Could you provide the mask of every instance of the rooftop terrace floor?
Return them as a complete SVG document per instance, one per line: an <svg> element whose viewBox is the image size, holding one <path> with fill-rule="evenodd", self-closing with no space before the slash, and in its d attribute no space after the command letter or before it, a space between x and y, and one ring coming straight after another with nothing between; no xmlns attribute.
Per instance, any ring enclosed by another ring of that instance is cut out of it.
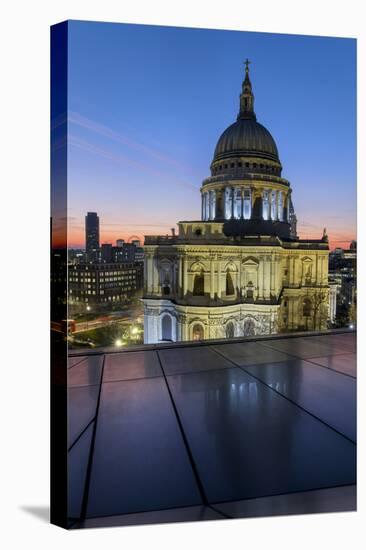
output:
<svg viewBox="0 0 366 550"><path fill-rule="evenodd" d="M228 342L153 346L144 350L69 356L68 366L69 440L69 506L70 528L123 525L355 510L356 504L356 333L338 332L313 335L281 336Z"/></svg>

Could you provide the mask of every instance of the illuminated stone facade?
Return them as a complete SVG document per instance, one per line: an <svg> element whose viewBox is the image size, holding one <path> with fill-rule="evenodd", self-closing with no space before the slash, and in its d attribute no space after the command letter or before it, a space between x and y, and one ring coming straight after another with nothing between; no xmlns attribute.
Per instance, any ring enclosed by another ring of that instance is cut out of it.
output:
<svg viewBox="0 0 366 550"><path fill-rule="evenodd" d="M326 234L319 240L300 240L296 233L296 217L291 198L291 184L281 176L282 169L276 145L270 133L255 120L254 99L247 63L240 101L240 108L237 121L224 131L217 144L211 166L211 176L203 181L201 189L201 221L178 222L178 235L166 236L149 236L145 237L144 295L145 343L220 338L273 333L284 331L316 329L326 328L329 308L328 265L329 246Z"/></svg>

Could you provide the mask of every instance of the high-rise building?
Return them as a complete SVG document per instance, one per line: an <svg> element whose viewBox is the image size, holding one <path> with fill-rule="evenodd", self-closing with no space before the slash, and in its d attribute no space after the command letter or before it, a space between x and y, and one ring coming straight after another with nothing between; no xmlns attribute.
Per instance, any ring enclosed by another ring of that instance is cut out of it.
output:
<svg viewBox="0 0 366 550"><path fill-rule="evenodd" d="M276 144L268 130L257 121L254 109L254 99L247 61L237 120L226 129L218 140L211 165L211 176L203 181L201 189L201 220L178 222L178 236L145 236L144 291L144 336L146 344L168 340L177 341L265 334L287 331L327 328L329 314L328 256L329 252L328 238L325 231L319 240L300 240L296 234L296 217L291 202L291 183L282 177L282 168Z"/></svg>
<svg viewBox="0 0 366 550"><path fill-rule="evenodd" d="M123 239L117 239L116 242L116 246L119 247L123 247L123 246L125 242L125 240Z"/></svg>
<svg viewBox="0 0 366 550"><path fill-rule="evenodd" d="M96 212L88 212L85 218L85 243L86 253L89 260L96 260L95 255L98 253L100 245L99 228L99 218Z"/></svg>

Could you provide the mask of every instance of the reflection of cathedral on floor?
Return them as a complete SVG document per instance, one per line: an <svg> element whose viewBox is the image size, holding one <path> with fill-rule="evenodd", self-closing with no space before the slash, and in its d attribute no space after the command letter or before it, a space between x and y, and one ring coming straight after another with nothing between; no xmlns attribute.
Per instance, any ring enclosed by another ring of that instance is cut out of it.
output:
<svg viewBox="0 0 366 550"><path fill-rule="evenodd" d="M326 231L320 240L299 240L296 231L296 217L292 201L290 183L281 176L282 169L276 144L268 130L258 123L254 111L254 96L248 70L246 66L237 120L223 132L218 141L211 166L211 176L204 180L201 188L202 220L178 222L179 232L170 236L149 236L145 237L144 326L145 342L196 340L211 338L230 338L288 331L326 328L329 312L328 259L329 249Z"/></svg>

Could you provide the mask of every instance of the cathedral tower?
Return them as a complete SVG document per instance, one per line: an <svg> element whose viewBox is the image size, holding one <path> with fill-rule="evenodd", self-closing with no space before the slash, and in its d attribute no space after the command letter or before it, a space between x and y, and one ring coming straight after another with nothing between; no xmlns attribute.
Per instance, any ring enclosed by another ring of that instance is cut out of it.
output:
<svg viewBox="0 0 366 550"><path fill-rule="evenodd" d="M296 217L291 198L290 182L282 177L282 168L276 143L268 130L258 122L254 109L254 97L249 71L249 63L246 59L237 120L223 132L217 143L211 165L211 175L203 181L201 188L201 220L178 222L178 235L145 237L144 305L145 343L231 337L288 331L326 328L328 316L328 240L325 234L318 240L299 240L296 231Z"/></svg>

